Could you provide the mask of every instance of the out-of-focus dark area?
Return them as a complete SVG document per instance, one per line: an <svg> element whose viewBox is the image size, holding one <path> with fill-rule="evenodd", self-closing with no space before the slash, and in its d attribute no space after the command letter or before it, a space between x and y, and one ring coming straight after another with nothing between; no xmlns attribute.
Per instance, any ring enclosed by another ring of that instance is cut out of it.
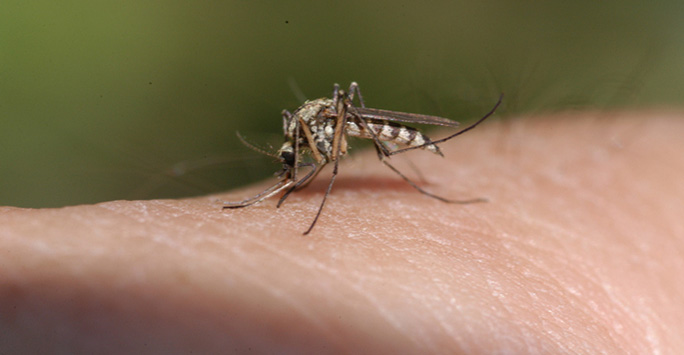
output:
<svg viewBox="0 0 684 355"><path fill-rule="evenodd" d="M0 206L48 207L122 199L190 196L223 190L269 177L280 166L243 146L235 136L236 129L257 145L280 144L282 108L295 110L302 95L310 99L330 95L334 82L347 86L351 80L358 81L369 107L444 116L463 122L471 121L490 109L501 91L507 96L496 119L520 113L589 108L594 109L680 107L684 101L684 3L680 1L645 2L636 0L551 2L511 1L345 1L341 2L223 1L184 1L146 2L124 0L115 2L67 1L4 1L0 6Z"/></svg>

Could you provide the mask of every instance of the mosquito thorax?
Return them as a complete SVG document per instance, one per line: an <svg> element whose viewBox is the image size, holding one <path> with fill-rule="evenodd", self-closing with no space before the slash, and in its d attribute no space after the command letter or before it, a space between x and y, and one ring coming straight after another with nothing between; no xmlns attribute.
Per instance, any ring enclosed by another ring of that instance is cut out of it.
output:
<svg viewBox="0 0 684 355"><path fill-rule="evenodd" d="M303 122L309 123L317 119L322 110L330 109L334 110L334 103L332 99L324 98L320 98L313 100L307 101L299 108L295 111L294 116L300 118Z"/></svg>
<svg viewBox="0 0 684 355"><path fill-rule="evenodd" d="M335 109L335 100L327 98L320 98L313 100L307 101L296 110L294 112L284 125L285 135L289 141L284 144L278 154L283 158L287 158L281 154L294 153L295 137L299 135L298 145L297 149L315 149L314 158L321 164L332 160L332 148L331 144L333 139L335 119L337 117ZM290 141L292 142L289 146L287 145Z"/></svg>

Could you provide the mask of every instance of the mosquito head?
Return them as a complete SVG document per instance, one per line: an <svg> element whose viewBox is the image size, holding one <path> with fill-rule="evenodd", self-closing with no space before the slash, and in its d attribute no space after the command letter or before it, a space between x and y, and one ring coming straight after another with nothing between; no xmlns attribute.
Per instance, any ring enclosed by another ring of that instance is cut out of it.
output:
<svg viewBox="0 0 684 355"><path fill-rule="evenodd" d="M292 142L288 140L281 147L278 152L278 158L283 164L283 169L288 170L293 169L296 163L295 158L294 148Z"/></svg>

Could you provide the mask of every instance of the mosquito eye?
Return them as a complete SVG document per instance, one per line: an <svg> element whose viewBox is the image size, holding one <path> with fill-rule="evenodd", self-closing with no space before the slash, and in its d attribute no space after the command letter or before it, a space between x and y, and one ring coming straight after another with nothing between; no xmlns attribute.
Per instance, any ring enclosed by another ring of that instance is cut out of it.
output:
<svg viewBox="0 0 684 355"><path fill-rule="evenodd" d="M295 165L294 158L294 153L290 151L283 151L281 154L281 158L284 163L289 166L293 166Z"/></svg>

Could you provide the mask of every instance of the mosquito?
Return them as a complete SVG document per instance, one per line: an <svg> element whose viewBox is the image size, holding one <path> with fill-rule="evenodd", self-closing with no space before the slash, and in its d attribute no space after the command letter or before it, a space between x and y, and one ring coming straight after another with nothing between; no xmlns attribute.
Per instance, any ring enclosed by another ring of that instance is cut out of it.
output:
<svg viewBox="0 0 684 355"><path fill-rule="evenodd" d="M323 98L307 101L292 113L286 110L282 111L284 142L275 156L282 164L282 169L276 175L279 179L277 183L254 196L238 202L224 202L223 209L234 209L250 206L283 192L277 204L279 208L291 193L307 186L327 164L333 163L333 171L326 191L314 219L303 235L309 234L318 221L338 173L340 159L347 154L348 149L347 136L370 139L373 141L379 160L397 174L420 193L447 203L465 204L486 201L482 199L462 200L450 200L424 190L388 162L388 158L393 155L416 149L424 149L436 154L443 156L438 144L445 142L474 128L493 114L504 99L502 94L492 109L473 124L447 137L433 141L416 129L401 123L436 125L450 127L458 127L459 123L450 119L434 116L391 111L366 107L357 82L352 82L345 93L338 84L334 85L332 98ZM399 144L404 147L391 150L384 142ZM246 145L261 152L268 154L246 142L238 135ZM311 169L300 177L299 170L305 168ZM361 107L353 104L356 96ZM307 155L313 159L304 160Z"/></svg>

